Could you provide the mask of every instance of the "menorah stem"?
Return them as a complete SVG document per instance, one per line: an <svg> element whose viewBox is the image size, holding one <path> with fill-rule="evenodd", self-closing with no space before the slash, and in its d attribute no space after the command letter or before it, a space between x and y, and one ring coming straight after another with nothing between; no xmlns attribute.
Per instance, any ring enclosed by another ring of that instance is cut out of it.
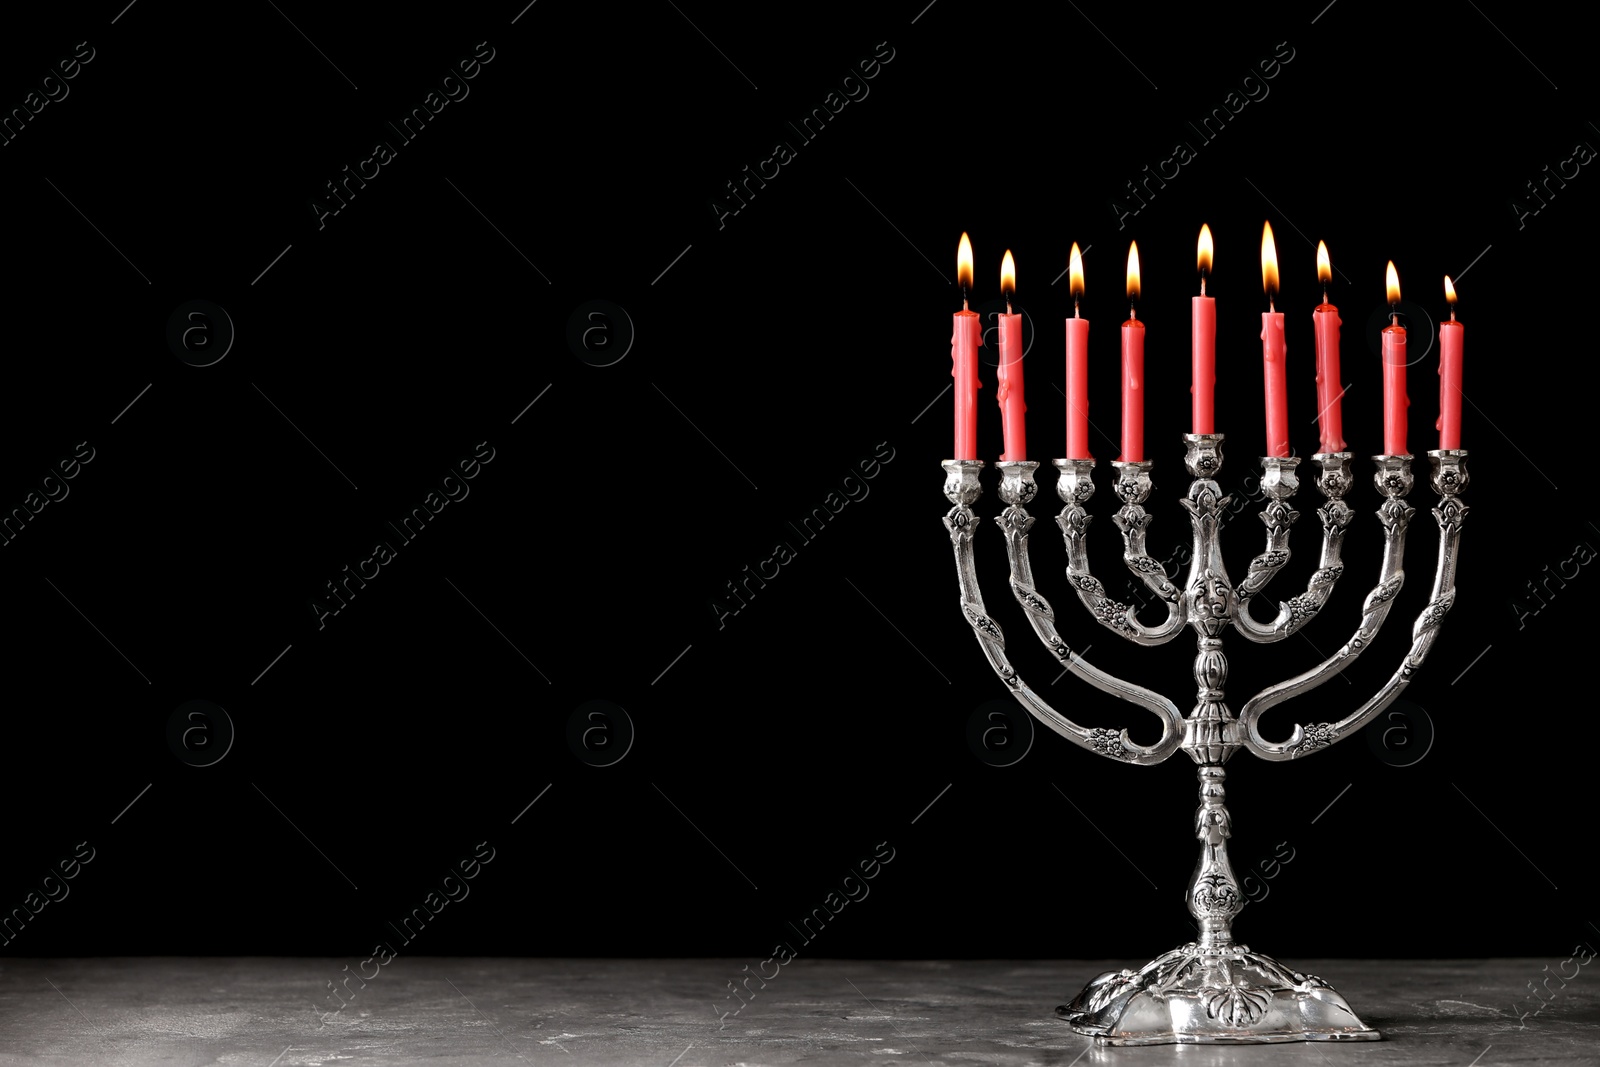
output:
<svg viewBox="0 0 1600 1067"><path fill-rule="evenodd" d="M1200 948L1202 953L1231 948L1233 944L1231 923L1244 907L1244 900L1228 859L1227 842L1231 834L1231 816L1225 804L1225 771L1220 764L1209 763L1198 766L1200 804L1195 819L1196 835L1200 843L1200 854L1188 887L1187 898L1188 908L1200 926Z"/></svg>
<svg viewBox="0 0 1600 1067"><path fill-rule="evenodd" d="M1186 893L1188 907L1199 926L1199 938L1153 959L1138 970L1108 971L1091 981L1071 1003L1056 1009L1077 1031L1110 1046L1176 1043L1250 1043L1311 1040L1375 1040L1381 1035L1361 1022L1341 996L1318 977L1296 971L1235 941L1230 925L1245 903L1227 854L1232 820L1225 801L1223 764L1241 744L1241 727L1224 702L1228 668L1220 634L1243 614L1243 598L1229 582L1220 549L1221 514L1228 501L1212 477L1220 467L1222 436L1185 435L1190 450L1184 464L1195 478L1183 503L1191 513L1195 537L1194 559L1183 593L1187 621L1198 631L1198 647L1194 665L1196 704L1185 724L1183 748L1198 765L1199 803L1194 826L1201 851ZM1255 590L1282 560L1275 557L1255 568ZM1268 547L1287 559L1285 538L1275 537ZM1284 534L1290 518L1279 515Z"/></svg>
<svg viewBox="0 0 1600 1067"><path fill-rule="evenodd" d="M1199 924L1200 938L1155 958L1136 971L1129 969L1101 973L1069 1004L1056 1009L1075 1029L1104 1045L1137 1045L1174 1043L1250 1043L1313 1040L1376 1040L1381 1035L1361 1022L1341 996L1319 977L1295 970L1234 940L1230 924L1245 903L1228 858L1227 842L1231 834L1231 818L1225 802L1223 761L1190 749L1198 762L1199 802L1195 824L1201 852L1186 894L1189 910Z"/></svg>

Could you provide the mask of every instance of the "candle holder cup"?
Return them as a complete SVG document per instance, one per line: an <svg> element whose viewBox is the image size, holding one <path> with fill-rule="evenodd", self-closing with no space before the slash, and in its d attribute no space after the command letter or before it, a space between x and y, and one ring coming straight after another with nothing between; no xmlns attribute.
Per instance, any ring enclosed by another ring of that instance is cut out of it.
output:
<svg viewBox="0 0 1600 1067"><path fill-rule="evenodd" d="M1333 655L1298 675L1260 690L1234 715L1223 697L1228 671L1221 635L1231 627L1253 643L1274 643L1299 630L1319 614L1343 572L1340 547L1354 514L1343 498L1353 485L1348 451L1311 456L1324 505L1317 510L1323 530L1320 559L1304 590L1279 603L1274 617L1263 620L1252 614L1251 603L1289 560L1299 458L1262 458L1266 546L1235 585L1221 560L1220 529L1228 502L1214 478L1222 465L1222 434L1187 434L1185 465L1192 479L1182 504L1190 514L1194 555L1180 587L1144 549L1150 517L1142 506L1152 492L1152 462L1114 462L1124 563L1162 604L1166 618L1142 623L1131 607L1113 600L1089 568L1086 544L1093 459L1055 459L1069 582L1095 621L1140 646L1165 644L1187 625L1197 634L1196 701L1186 717L1167 697L1099 670L1078 657L1058 632L1056 612L1035 587L1028 547L1036 462L1000 462L1000 524L1010 565L1010 587L1034 632L1067 671L1099 690L1157 715L1162 735L1151 745L1134 744L1125 730L1082 727L1046 703L1010 665L1001 628L988 614L979 591L973 545L983 460L945 460L946 494L952 506L943 519L955 554L962 610L990 664L1007 688L1040 722L1071 742L1106 758L1148 767L1183 750L1198 766L1199 804L1194 823L1200 855L1185 895L1199 938L1138 968L1101 973L1056 1014L1099 1044L1234 1043L1380 1039L1327 982L1253 951L1233 938L1232 924L1246 900L1227 856L1232 817L1225 800L1225 763L1239 748L1273 761L1303 758L1358 732L1397 698L1423 663L1454 600L1457 553L1466 507L1458 498L1468 483L1465 450L1429 451L1440 541L1432 592L1412 627L1410 647L1395 672L1372 696L1338 721L1296 725L1286 740L1270 741L1259 730L1260 714L1335 677L1371 645L1401 592L1404 539L1414 511L1405 501L1413 486L1410 455L1374 456L1385 547L1377 582L1366 595L1355 631Z"/></svg>

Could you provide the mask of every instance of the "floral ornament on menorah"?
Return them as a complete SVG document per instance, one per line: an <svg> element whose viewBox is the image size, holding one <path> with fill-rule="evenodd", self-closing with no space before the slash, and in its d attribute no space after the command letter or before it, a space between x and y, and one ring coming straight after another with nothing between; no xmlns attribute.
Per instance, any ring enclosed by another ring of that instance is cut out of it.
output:
<svg viewBox="0 0 1600 1067"><path fill-rule="evenodd" d="M1320 751L1358 732L1397 698L1423 663L1453 602L1457 553L1466 507L1457 497L1468 485L1464 449L1429 451L1440 541L1431 596L1412 626L1410 646L1398 668L1372 696L1339 721L1297 725L1284 741L1267 740L1258 728L1261 714L1334 678L1372 645L1401 592L1404 541L1414 509L1405 502L1413 486L1410 454L1374 456L1384 550L1377 580L1365 597L1354 633L1330 656L1307 671L1262 689L1233 714L1223 696L1229 670L1221 635L1230 628L1257 644L1281 641L1316 619L1342 575L1341 544L1355 514L1343 499L1352 486L1351 452L1322 452L1310 457L1323 498L1321 557L1304 590L1280 603L1272 618L1257 618L1252 604L1288 561L1298 458L1263 457L1265 548L1234 584L1222 560L1219 530L1228 499L1213 478L1221 468L1223 434L1186 434L1186 466L1192 480L1185 500L1193 532L1193 558L1181 587L1146 550L1151 461L1114 461L1124 562L1166 610L1160 622L1143 623L1090 572L1087 550L1093 459L1055 459L1069 583L1094 619L1126 640L1145 646L1163 645L1191 626L1199 639L1193 671L1198 695L1187 717L1165 696L1102 671L1079 658L1058 632L1056 612L1034 585L1028 545L1037 461L1001 461L999 493L1006 506L998 517L1010 563L1010 588L1034 631L1065 669L1097 689L1156 714L1162 733L1152 745L1136 745L1124 731L1082 727L1046 703L1009 664L1001 628L987 613L979 589L973 545L983 460L945 460L945 495L953 506L943 519L954 548L963 611L995 673L1033 716L1067 740L1106 758L1148 767L1184 750L1198 766L1200 803L1194 824L1201 852L1186 895L1200 938L1133 970L1105 972L1056 1013L1099 1044L1230 1043L1379 1039L1325 980L1294 970L1234 940L1231 925L1246 900L1227 856L1232 818L1225 802L1225 762L1241 747L1267 760L1292 760Z"/></svg>

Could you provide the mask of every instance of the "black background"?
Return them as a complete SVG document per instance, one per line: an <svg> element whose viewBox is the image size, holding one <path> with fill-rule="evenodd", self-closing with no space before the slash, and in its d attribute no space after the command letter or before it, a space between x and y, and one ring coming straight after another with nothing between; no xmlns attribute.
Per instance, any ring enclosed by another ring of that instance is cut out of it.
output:
<svg viewBox="0 0 1600 1067"><path fill-rule="evenodd" d="M1345 431L1360 468L1344 583L1305 639L1263 649L1230 639L1233 705L1345 640L1380 559L1367 457L1380 447L1380 363L1363 336L1393 258L1406 296L1438 318L1443 274L1460 276L1471 476L1457 606L1407 697L1437 731L1424 759L1383 761L1362 738L1293 764L1229 763L1235 869L1258 878L1239 936L1274 955L1560 955L1596 933L1587 778L1594 706L1581 654L1592 565L1535 603L1521 590L1600 537L1576 456L1595 381L1588 332L1596 196L1588 166L1520 221L1511 201L1596 131L1589 46L1513 5L1226 4L1179 14L1144 5L1067 5L1052 15L951 1L723 9L690 4L462 4L422 9L112 1L9 26L0 45L5 110L87 39L95 57L0 153L7 274L0 506L13 509L82 440L95 459L0 552L7 625L0 910L10 911L83 840L96 851L70 888L3 946L10 954L301 953L361 957L483 840L496 857L406 953L761 957L884 841L895 857L805 955L1149 957L1193 936L1181 898L1194 861L1192 771L1183 757L1151 770L1104 762L1042 730L1016 766L986 766L966 743L973 711L1004 695L959 614L937 464L950 453L949 340L957 236L972 234L981 308L1009 246L1038 339L1026 364L1031 456L1059 455L1067 249L1085 246L1098 482L1093 562L1115 592L1123 588L1107 478L1117 426L1116 342L1128 239L1143 256L1155 555L1187 536L1179 499L1196 231L1207 221L1217 238L1218 429L1230 434L1223 486L1238 492L1261 449L1259 237L1270 220L1284 265L1294 449L1314 452L1314 242L1329 242L1344 325ZM1419 476L1406 591L1383 639L1348 675L1267 719L1267 734L1343 715L1393 671L1432 574L1435 498ZM1123 648L1070 604L1050 500L1038 501L1034 566L1071 642L1097 664L1189 702L1191 647ZM988 600L1025 678L1083 724L1150 729L1149 717L1063 678L1005 593L1000 539L986 519L980 546ZM469 489L321 628L312 602L482 441L495 455ZM320 228L312 203L484 41L494 53L469 88ZM190 367L166 343L168 316L194 298L225 307L238 335L222 362ZM189 767L167 745L168 716L193 698L222 705L238 734L220 763ZM615 766L586 766L567 744L568 717L591 699L625 707L638 736ZM624 307L637 335L620 363L594 367L568 344L569 317L590 299ZM893 457L809 545L789 530L875 450ZM810 144L788 129L875 52L893 56ZM1121 223L1111 202L1182 139L1196 156ZM1411 449L1434 446L1436 348L1411 367ZM1276 55L1275 75L1210 144L1188 128ZM797 156L721 224L713 202L784 140ZM797 555L735 615L712 604L782 539ZM1302 586L1315 561L1316 493L1306 481L1292 563L1269 594ZM979 454L1000 451L992 368L984 367ZM1261 543L1250 518L1228 529L1236 575Z"/></svg>

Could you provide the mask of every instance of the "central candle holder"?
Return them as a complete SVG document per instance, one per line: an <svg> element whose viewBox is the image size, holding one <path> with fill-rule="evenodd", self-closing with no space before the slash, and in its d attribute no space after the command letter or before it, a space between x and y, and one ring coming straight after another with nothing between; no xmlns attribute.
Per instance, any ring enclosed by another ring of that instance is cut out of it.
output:
<svg viewBox="0 0 1600 1067"><path fill-rule="evenodd" d="M1262 458L1266 546L1236 586L1230 581L1221 556L1220 525L1228 500L1214 479L1222 464L1223 434L1186 434L1186 466L1193 480L1183 501L1193 529L1193 560L1181 588L1145 550L1152 462L1113 462L1124 563L1165 606L1165 619L1143 624L1090 573L1086 545L1094 459L1055 459L1069 582L1094 618L1126 640L1146 647L1170 642L1187 624L1197 634L1196 701L1186 718L1168 698L1091 666L1076 655L1057 631L1055 611L1035 588L1027 550L1037 461L1000 462L1001 527L1010 561L1010 588L1038 637L1067 670L1101 691L1150 711L1162 721L1162 736L1151 746L1136 745L1123 730L1081 727L1046 703L1008 663L1002 629L986 612L978 585L973 542L983 460L944 460L946 496L953 506L943 519L954 548L963 612L997 675L1031 714L1064 738L1101 756L1141 766L1155 765L1182 749L1198 766L1200 801L1194 824L1201 852L1185 896L1200 937L1138 968L1102 973L1056 1013L1076 1030L1106 1045L1380 1039L1327 982L1252 951L1232 937L1232 921L1243 909L1244 897L1227 855L1232 819L1225 802L1225 762L1241 747L1268 761L1294 760L1326 748L1360 730L1395 700L1421 666L1455 597L1454 576L1465 507L1457 497L1468 484L1464 450L1429 451L1440 539L1432 593L1413 625L1410 649L1393 675L1367 700L1339 721L1295 726L1287 740L1269 742L1258 729L1260 714L1333 678L1371 646L1403 585L1402 555L1412 508L1405 502L1413 484L1410 455L1374 456L1384 550L1378 581L1367 594L1356 630L1336 653L1305 672L1260 690L1233 715L1223 696L1228 670L1221 634L1231 627L1255 643L1273 643L1295 633L1318 615L1344 571L1339 554L1353 513L1343 498L1352 485L1349 452L1314 454L1323 533L1320 560L1304 591L1281 603L1271 620L1257 620L1250 604L1288 561L1299 458Z"/></svg>

